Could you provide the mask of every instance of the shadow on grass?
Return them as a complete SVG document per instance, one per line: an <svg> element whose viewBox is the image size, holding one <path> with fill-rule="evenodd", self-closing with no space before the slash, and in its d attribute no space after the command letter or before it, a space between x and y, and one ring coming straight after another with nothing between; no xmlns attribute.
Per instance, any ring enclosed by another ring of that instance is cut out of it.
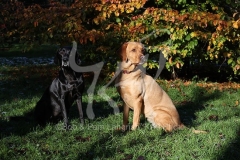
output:
<svg viewBox="0 0 240 160"><path fill-rule="evenodd" d="M91 159L110 159L115 156L119 157L116 159L124 159L128 160L133 159L134 153L126 153L127 148L132 148L136 146L146 146L151 140L155 139L155 135L147 135L148 139L142 138L145 137L144 133L141 133L142 135L144 137L139 137L135 139L129 139L127 143L120 143L115 147L111 144L112 140L114 143L115 139L120 139L124 138L128 134L132 134L128 132L135 132L133 131L129 131L123 132L119 130L113 129L108 132L101 133L101 131L100 130L99 136L100 138L89 147L87 151L83 152L79 152L78 156L76 159L86 160ZM160 135L163 140L168 135L164 133L165 134ZM144 159L144 155L139 155L137 159ZM152 153L161 154L155 151L151 151L151 153Z"/></svg>
<svg viewBox="0 0 240 160"><path fill-rule="evenodd" d="M229 159L234 160L239 160L240 158L240 126L239 129L237 131L237 137L233 140L231 142L226 148L225 152L218 156L219 157L215 159L221 160L225 160Z"/></svg>
<svg viewBox="0 0 240 160"><path fill-rule="evenodd" d="M6 115L10 113L17 108L20 112L25 109L23 103L21 107L17 105L22 100L28 99L32 99L34 97L41 97L45 90L51 83L54 78L58 76L58 67L54 65L49 65L43 66L37 65L35 66L20 66L12 67L6 66L1 67L0 74L0 106L1 104L0 113L0 137L5 137L11 135L24 135L32 131L36 125L34 119L34 109L21 114L20 116L15 116L17 114L16 112L14 116ZM94 112L96 115L96 117L103 117L109 114L113 113L111 108L107 107L103 108L102 106L109 106L104 102L102 103L94 103L93 106ZM73 118L79 117L77 107L75 103L70 110L70 120ZM92 81L92 77L85 77L86 86L85 93ZM87 104L83 104L84 110L85 112ZM33 103L31 102L25 102L28 103Z"/></svg>
<svg viewBox="0 0 240 160"><path fill-rule="evenodd" d="M196 112L198 112L205 109L205 107L208 107L208 101L220 98L221 94L218 90L212 91L213 92L208 92L208 90L204 88L196 86L191 91L191 98L186 97L186 100L183 101L177 104L176 105L178 111L181 119L184 124L189 127L195 127L199 125L194 121L197 119Z"/></svg>
<svg viewBox="0 0 240 160"><path fill-rule="evenodd" d="M0 99L3 99L0 103L1 106L0 111L0 138L6 137L12 135L24 135L32 131L36 125L34 121L33 113L33 109L23 113L19 116L14 116L18 114L15 110L15 115L11 116L15 109L19 110L21 112L26 109L24 104L26 99L31 99L36 96L40 96L48 85L50 84L55 74L56 66L36 66L20 66L12 67L6 66L1 67L0 74L1 72L0 83ZM33 102L25 102L28 104ZM50 70L52 72L46 72ZM21 103L21 106L17 105ZM20 101L23 100L23 102Z"/></svg>
<svg viewBox="0 0 240 160"><path fill-rule="evenodd" d="M9 137L7 136L16 135L21 136L25 135L33 130L36 125L34 121L33 112L34 111L32 111L27 113L23 115L25 116L13 116L8 118L8 120L0 120L0 126L1 133L0 138Z"/></svg>
<svg viewBox="0 0 240 160"><path fill-rule="evenodd" d="M207 107L211 107L211 105L209 105L208 101L213 99L217 99L221 98L221 94L222 93L217 90L216 90L212 92L208 92L208 90L204 88L198 87L197 87L192 91L192 95L194 95L193 100L189 101L182 102L182 104L177 105L177 108L179 112L181 118L184 124L189 127L197 127L200 123L195 121L198 117L196 116L196 112L203 110ZM239 160L240 158L240 127L237 131L236 129L237 135L234 140L231 141L226 147L225 152L218 156L216 159L221 160L231 159L232 160ZM208 117L212 119L214 118L212 117Z"/></svg>
<svg viewBox="0 0 240 160"><path fill-rule="evenodd" d="M0 105L4 103L4 101L7 102L11 102L17 99L25 98L30 96L33 97L37 95L39 95L44 92L48 85L50 85L52 80L56 77L58 72L58 68L55 66L51 65L43 66L35 65L33 66L26 66L6 67L2 67L0 71L1 76L0 79L0 91L1 91L0 95L0 99L1 99L5 100L0 102Z"/></svg>
<svg viewBox="0 0 240 160"><path fill-rule="evenodd" d="M109 106L108 102L104 101L100 101L102 102L93 102L92 109L93 107L93 112L95 116L93 120L91 121L94 121L98 119L99 118L105 118L109 116L109 115L113 115L114 113L114 112L113 108ZM71 117L69 118L79 118L78 110L76 104L74 104L70 110L70 115ZM83 103L83 107L84 119L88 119L86 112L88 103ZM114 100L117 100L117 97L110 97ZM121 107L119 111L122 112L122 111Z"/></svg>
<svg viewBox="0 0 240 160"><path fill-rule="evenodd" d="M34 130L34 128L38 126L35 121L34 116L34 109L33 109L28 112L20 116L16 116L4 117L6 118L2 120L0 116L0 138L7 137L13 135L23 136ZM86 114L86 110L88 104L83 102L83 105L84 119L89 122L98 120L99 118L101 119L109 116L110 115L114 114L113 109L114 108L109 107L108 102L102 101L100 102L94 102L92 108L93 106L93 111L95 115L95 117L93 120L89 120ZM68 116L70 122L71 124L71 120L75 119L79 119L79 114L78 109L76 103L74 103L70 109L70 112ZM116 97L111 97L115 100L117 100ZM51 124L54 125L56 124Z"/></svg>

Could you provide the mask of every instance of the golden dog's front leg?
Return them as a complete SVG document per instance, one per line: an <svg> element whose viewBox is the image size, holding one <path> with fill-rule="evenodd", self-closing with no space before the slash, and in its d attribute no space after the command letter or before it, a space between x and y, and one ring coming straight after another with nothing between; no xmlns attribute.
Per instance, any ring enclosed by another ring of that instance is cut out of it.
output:
<svg viewBox="0 0 240 160"><path fill-rule="evenodd" d="M137 129L138 125L139 127L140 120L141 108L140 107L136 107L134 110L133 117L133 123L131 129L133 130Z"/></svg>
<svg viewBox="0 0 240 160"><path fill-rule="evenodd" d="M140 117L142 110L142 106L143 108L142 104L142 100L138 100L138 102L137 100L134 106L133 121L132 128L130 129L135 130L139 125L140 121Z"/></svg>
<svg viewBox="0 0 240 160"><path fill-rule="evenodd" d="M123 117L123 123L122 130L125 131L127 130L128 124L129 112L129 108L126 104L125 102L124 104Z"/></svg>

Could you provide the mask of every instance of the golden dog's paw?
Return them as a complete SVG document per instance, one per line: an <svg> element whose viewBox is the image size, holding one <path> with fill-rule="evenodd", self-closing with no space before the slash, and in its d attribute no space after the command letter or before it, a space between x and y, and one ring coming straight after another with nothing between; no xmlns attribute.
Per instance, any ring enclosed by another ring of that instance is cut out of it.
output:
<svg viewBox="0 0 240 160"><path fill-rule="evenodd" d="M133 126L132 125L131 130L135 130L139 127L137 126Z"/></svg>

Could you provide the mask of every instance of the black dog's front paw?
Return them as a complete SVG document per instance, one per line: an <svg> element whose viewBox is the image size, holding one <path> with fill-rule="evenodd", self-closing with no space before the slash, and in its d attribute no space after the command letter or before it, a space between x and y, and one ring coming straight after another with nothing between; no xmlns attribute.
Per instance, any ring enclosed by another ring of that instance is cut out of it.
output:
<svg viewBox="0 0 240 160"><path fill-rule="evenodd" d="M67 130L71 130L72 126L69 124L65 124L64 126L64 130L69 131Z"/></svg>
<svg viewBox="0 0 240 160"><path fill-rule="evenodd" d="M85 123L85 122L83 118L80 118L80 122L83 126Z"/></svg>

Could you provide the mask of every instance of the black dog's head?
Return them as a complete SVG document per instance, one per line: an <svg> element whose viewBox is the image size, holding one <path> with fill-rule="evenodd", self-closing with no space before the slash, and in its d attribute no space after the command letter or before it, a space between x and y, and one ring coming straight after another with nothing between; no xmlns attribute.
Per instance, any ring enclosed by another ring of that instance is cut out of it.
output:
<svg viewBox="0 0 240 160"><path fill-rule="evenodd" d="M54 59L54 63L60 65L62 67L70 67L69 62L69 58L71 51L72 47L65 47L61 48L58 50ZM75 58L75 60L76 64L80 65L81 63L80 56L78 52L77 51Z"/></svg>

